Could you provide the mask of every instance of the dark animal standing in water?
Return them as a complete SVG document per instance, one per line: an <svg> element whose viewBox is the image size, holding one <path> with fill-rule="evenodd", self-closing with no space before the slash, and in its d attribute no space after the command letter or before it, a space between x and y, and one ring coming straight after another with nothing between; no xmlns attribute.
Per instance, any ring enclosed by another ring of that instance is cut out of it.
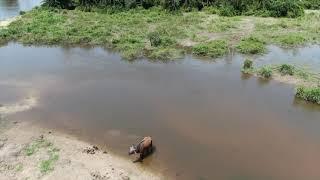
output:
<svg viewBox="0 0 320 180"><path fill-rule="evenodd" d="M136 154L140 154L140 155L139 159L135 160L134 162L142 161L146 156L152 152L153 148L152 142L152 138L150 137L144 137L142 141L141 141L136 145L132 145L129 149L129 155Z"/></svg>

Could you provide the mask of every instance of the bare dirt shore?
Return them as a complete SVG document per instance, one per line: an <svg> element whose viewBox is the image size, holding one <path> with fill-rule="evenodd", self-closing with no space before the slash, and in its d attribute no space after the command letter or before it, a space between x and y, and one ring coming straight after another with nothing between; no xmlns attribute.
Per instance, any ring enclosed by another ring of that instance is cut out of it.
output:
<svg viewBox="0 0 320 180"><path fill-rule="evenodd" d="M30 109L37 104L36 99L28 98L27 101L23 101L9 107L5 107L1 104L0 131L0 180L25 180L29 179L68 180L72 179L81 180L102 180L109 179L130 180L134 179L145 180L153 180L163 179L162 175L150 171L142 166L138 163L134 164L131 160L122 158L100 149L100 148L61 133L53 132L48 129L41 128L31 123L23 122L14 122L10 121L10 114L19 112Z"/></svg>

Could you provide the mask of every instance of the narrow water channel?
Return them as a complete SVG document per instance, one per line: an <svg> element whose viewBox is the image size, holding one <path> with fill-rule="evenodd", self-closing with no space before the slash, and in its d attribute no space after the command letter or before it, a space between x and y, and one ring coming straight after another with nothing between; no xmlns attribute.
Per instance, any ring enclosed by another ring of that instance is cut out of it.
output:
<svg viewBox="0 0 320 180"><path fill-rule="evenodd" d="M295 99L292 86L272 81L266 82L254 77L248 78L241 75L240 66L244 58L239 55L229 56L216 61L200 60L191 57L167 63L155 63L144 60L129 62L121 59L119 55L100 48L87 49L83 48L39 47L25 47L16 43L12 43L0 48L0 99L1 103L8 103L22 97L35 96L39 101L39 106L30 111L19 113L10 118L20 120L29 121L69 134L111 150L117 154L126 156L129 145L145 135L151 135L157 147L157 152L144 161L143 165L151 168L175 179L181 179L264 180L284 180L319 179L320 153L320 107ZM320 65L320 47L311 47L316 49L311 57L307 48L298 49L295 54L280 50L276 51L271 50L265 56L257 58L257 64L275 60L273 53L281 54L281 62L296 60L296 62L312 66ZM297 56L306 57L301 61Z"/></svg>

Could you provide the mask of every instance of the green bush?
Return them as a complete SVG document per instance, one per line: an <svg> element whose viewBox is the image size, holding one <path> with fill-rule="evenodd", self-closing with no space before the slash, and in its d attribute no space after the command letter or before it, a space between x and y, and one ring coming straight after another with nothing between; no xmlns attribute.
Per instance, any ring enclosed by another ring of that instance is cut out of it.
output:
<svg viewBox="0 0 320 180"><path fill-rule="evenodd" d="M318 0L302 0L302 4L304 8L308 9L312 9L317 10L315 9L320 9L320 1Z"/></svg>
<svg viewBox="0 0 320 180"><path fill-rule="evenodd" d="M305 87L301 86L296 89L296 97L315 103L320 104L320 87Z"/></svg>
<svg viewBox="0 0 320 180"><path fill-rule="evenodd" d="M275 17L288 17L293 18L301 16L304 14L304 10L299 1L300 0L274 0L271 4L270 2L270 7L271 15Z"/></svg>
<svg viewBox="0 0 320 180"><path fill-rule="evenodd" d="M196 44L193 48L193 53L200 56L206 56L210 57L215 58L222 56L226 54L228 50L228 46L226 41L224 40L216 40L210 42L197 45Z"/></svg>
<svg viewBox="0 0 320 180"><path fill-rule="evenodd" d="M151 46L157 47L158 46L161 44L161 40L160 35L158 32L152 32L148 34L148 36Z"/></svg>
<svg viewBox="0 0 320 180"><path fill-rule="evenodd" d="M193 9L201 10L205 7L214 7L214 13L218 13L223 16L232 16L248 14L253 15L267 15L279 17L297 17L303 15L304 12L301 3L297 0L229 0L74 0L81 9L87 11L91 11L92 7L107 8L111 8L126 9L135 8L139 6L147 9L151 7L160 5L164 8L171 11L176 11L182 8L189 11ZM51 7L58 8L64 8L68 9L73 6L72 0L44 0L44 4Z"/></svg>
<svg viewBox="0 0 320 180"><path fill-rule="evenodd" d="M253 67L253 61L249 59L245 59L244 63L243 64L243 69L252 69Z"/></svg>
<svg viewBox="0 0 320 180"><path fill-rule="evenodd" d="M250 38L245 38L241 40L239 44L238 44L236 48L242 53L245 54L257 54L264 53L266 50L265 43L262 41L254 37L248 37Z"/></svg>
<svg viewBox="0 0 320 180"><path fill-rule="evenodd" d="M280 64L279 72L283 75L290 75L290 76L294 75L295 67L291 65L287 64L282 64L281 66Z"/></svg>
<svg viewBox="0 0 320 180"><path fill-rule="evenodd" d="M27 12L24 11L19 11L19 15L23 15Z"/></svg>
<svg viewBox="0 0 320 180"><path fill-rule="evenodd" d="M269 67L262 67L259 72L259 75L263 77L264 78L268 79L271 78L273 73L271 68Z"/></svg>
<svg viewBox="0 0 320 180"><path fill-rule="evenodd" d="M56 8L68 9L72 9L74 8L74 4L72 0L43 0L43 6L51 7Z"/></svg>
<svg viewBox="0 0 320 180"><path fill-rule="evenodd" d="M238 14L234 8L232 7L234 6L223 6L219 9L218 13L219 15L224 16L230 17L235 16Z"/></svg>
<svg viewBox="0 0 320 180"><path fill-rule="evenodd" d="M241 70L244 74L245 73L249 74L253 73L254 70L253 65L253 61L249 59L245 59L244 64L243 62L243 66Z"/></svg>
<svg viewBox="0 0 320 180"><path fill-rule="evenodd" d="M170 10L171 11L175 11L179 9L180 7L180 1L178 0L165 0L162 2L162 6L166 9Z"/></svg>

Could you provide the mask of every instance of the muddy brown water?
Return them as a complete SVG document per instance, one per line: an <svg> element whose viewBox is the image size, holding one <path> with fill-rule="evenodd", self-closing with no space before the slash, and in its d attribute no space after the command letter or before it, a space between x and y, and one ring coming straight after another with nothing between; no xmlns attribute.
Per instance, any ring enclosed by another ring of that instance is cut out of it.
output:
<svg viewBox="0 0 320 180"><path fill-rule="evenodd" d="M143 60L132 62L123 61L118 54L109 52L101 48L97 48L27 47L17 44L12 43L0 48L0 101L9 103L27 96L37 96L40 104L32 110L11 116L13 120L31 121L40 125L70 134L126 157L129 145L146 135L151 135L157 147L157 151L143 162L143 166L149 167L173 179L180 179L267 180L312 180L320 179L320 130L320 107L295 99L292 86L272 81L266 82L254 77L241 76L240 69L244 57L237 55L230 55L215 62L208 60L199 60L189 56L184 59L166 63L156 63ZM297 63L310 64L313 68L320 67L320 47L298 49L298 54L292 54L284 50L277 49L277 56L272 55L274 47L270 47L270 53L256 59L258 65L273 61L276 56L283 62L296 60ZM311 57L309 50L314 53ZM133 156L127 160L133 160ZM318 48L317 52L312 50Z"/></svg>
<svg viewBox="0 0 320 180"><path fill-rule="evenodd" d="M32 9L33 7L41 4L42 0L0 0L0 20L4 20L11 17L19 15L19 12L22 11L28 11Z"/></svg>

